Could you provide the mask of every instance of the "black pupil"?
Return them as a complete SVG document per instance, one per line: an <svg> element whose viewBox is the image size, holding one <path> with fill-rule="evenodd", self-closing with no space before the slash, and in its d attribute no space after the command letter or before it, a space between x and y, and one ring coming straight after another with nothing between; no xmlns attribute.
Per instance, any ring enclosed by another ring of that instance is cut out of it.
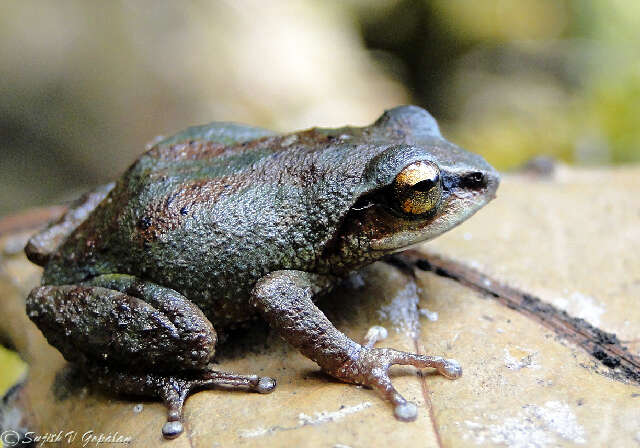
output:
<svg viewBox="0 0 640 448"><path fill-rule="evenodd" d="M419 182L413 185L412 187L414 191L422 192L426 192L430 190L434 186L436 181L431 179L427 179Z"/></svg>

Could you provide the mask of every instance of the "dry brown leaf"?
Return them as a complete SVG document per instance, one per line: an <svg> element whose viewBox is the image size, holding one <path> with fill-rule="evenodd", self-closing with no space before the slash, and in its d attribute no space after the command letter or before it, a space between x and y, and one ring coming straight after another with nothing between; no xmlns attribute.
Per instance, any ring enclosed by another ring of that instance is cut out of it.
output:
<svg viewBox="0 0 640 448"><path fill-rule="evenodd" d="M640 168L586 170L559 169L555 178L544 180L521 175L507 177L500 188L498 199L469 221L435 241L418 248L434 261L433 272L417 271L415 279L389 264L375 264L321 304L335 324L351 337L360 340L371 325L384 325L390 337L380 345L456 358L463 365L464 377L455 381L410 368L395 368L393 380L398 389L421 407L417 422L404 423L394 420L391 407L370 390L342 384L319 372L318 367L261 327L221 347L220 366L225 370L274 376L278 381L276 392L266 395L204 390L187 401L185 434L172 442L163 442L160 431L166 416L161 403L112 396L91 387L67 368L60 354L48 344L24 313L24 297L38 281L39 269L26 261L19 249L28 232L11 231L0 238L0 313L0 335L9 339L31 367L26 382L9 396L4 411L4 429L28 428L38 434L74 431L74 446L81 446L84 433L130 436L130 446L287 446L333 447L444 446L496 446L527 447L632 445L640 441L640 387L622 368L610 369L566 333L561 332L534 312L506 307L489 292L496 285L514 288L562 310L591 322L594 328L617 334L622 343L592 342L621 351L633 370L640 347L640 309L636 303L640 293L640 195ZM461 278L474 272L478 275L475 287ZM436 268L444 259L449 269Z"/></svg>

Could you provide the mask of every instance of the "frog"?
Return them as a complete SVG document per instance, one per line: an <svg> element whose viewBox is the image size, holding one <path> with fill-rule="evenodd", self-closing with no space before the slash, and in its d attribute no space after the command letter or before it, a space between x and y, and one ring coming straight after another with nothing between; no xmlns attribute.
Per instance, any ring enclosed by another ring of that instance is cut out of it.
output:
<svg viewBox="0 0 640 448"><path fill-rule="evenodd" d="M183 409L186 398L196 390L215 388L270 393L277 387L274 377L220 371L213 365L219 334L262 320L277 334L335 379L372 389L393 406L395 418L404 421L416 420L417 404L405 399L393 386L388 372L392 365L408 365L420 369L430 368L449 379L461 377L462 367L453 359L377 347L383 331L371 331L358 343L337 329L315 302L341 285L345 279L376 261L387 259L458 226L495 197L501 176L480 156L445 140L435 119L423 108L407 105L386 110L373 124L364 127L314 128L288 134L251 126L224 122L192 127L151 144L117 181L100 187L72 202L65 214L32 237L25 248L28 259L44 268L41 283L26 297L26 313L52 345L58 349L67 361L79 367L94 383L114 393L154 398L163 402L168 413L161 434L169 440L184 432Z"/></svg>

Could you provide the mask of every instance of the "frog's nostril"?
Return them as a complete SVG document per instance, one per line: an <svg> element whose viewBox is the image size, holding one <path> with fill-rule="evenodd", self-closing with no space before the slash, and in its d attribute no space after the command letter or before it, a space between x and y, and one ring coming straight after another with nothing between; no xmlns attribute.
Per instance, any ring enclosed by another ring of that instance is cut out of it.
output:
<svg viewBox="0 0 640 448"><path fill-rule="evenodd" d="M486 187L488 183L487 175L481 172L472 172L462 177L460 182L462 187L468 189L480 189Z"/></svg>

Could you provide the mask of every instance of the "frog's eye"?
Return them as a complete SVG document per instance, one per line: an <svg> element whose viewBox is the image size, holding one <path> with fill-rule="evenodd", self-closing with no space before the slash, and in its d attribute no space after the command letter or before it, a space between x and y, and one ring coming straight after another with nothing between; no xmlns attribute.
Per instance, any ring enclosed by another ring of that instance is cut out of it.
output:
<svg viewBox="0 0 640 448"><path fill-rule="evenodd" d="M396 176L393 186L394 195L400 209L405 213L415 215L425 214L435 208L440 200L442 193L442 184L439 167L432 162L424 161L418 161L407 166Z"/></svg>

